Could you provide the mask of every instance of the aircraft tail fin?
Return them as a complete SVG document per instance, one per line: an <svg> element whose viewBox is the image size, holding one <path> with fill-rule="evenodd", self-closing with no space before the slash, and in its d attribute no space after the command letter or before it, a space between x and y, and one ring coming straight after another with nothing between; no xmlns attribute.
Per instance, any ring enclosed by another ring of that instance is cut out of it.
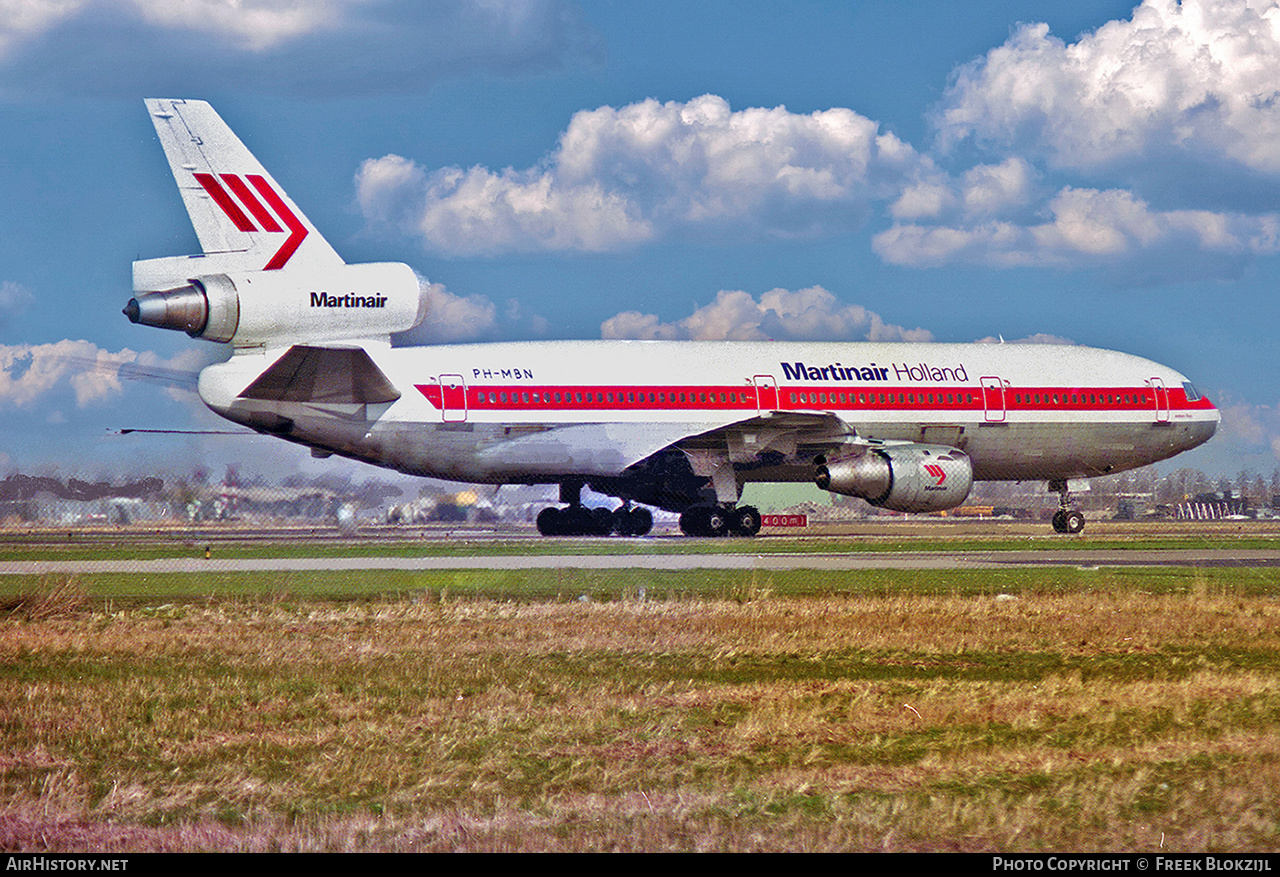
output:
<svg viewBox="0 0 1280 877"><path fill-rule="evenodd" d="M345 264L339 256L210 105L202 100L146 99L146 105L205 255L218 254L222 265L233 264L243 270L274 270L300 265L313 269Z"/></svg>

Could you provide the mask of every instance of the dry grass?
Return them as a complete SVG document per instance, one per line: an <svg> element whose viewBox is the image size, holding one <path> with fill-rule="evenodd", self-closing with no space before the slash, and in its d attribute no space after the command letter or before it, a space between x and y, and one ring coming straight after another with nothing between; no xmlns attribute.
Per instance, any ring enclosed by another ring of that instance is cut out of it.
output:
<svg viewBox="0 0 1280 877"><path fill-rule="evenodd" d="M88 592L79 577L66 575L47 575L39 578L32 589L0 599L0 613L36 620L73 615L84 609L88 603Z"/></svg>
<svg viewBox="0 0 1280 877"><path fill-rule="evenodd" d="M9 616L0 629L0 848L32 850L455 850L813 850L1280 849L1280 603L1268 596L1154 595L1116 591L1000 597L777 597L751 578L734 600L519 603L425 599L358 603L234 602Z"/></svg>

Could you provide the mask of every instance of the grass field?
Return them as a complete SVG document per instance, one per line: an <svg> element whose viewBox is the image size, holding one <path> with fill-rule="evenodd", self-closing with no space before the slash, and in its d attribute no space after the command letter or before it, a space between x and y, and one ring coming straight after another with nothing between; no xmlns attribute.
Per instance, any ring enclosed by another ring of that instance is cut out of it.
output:
<svg viewBox="0 0 1280 877"><path fill-rule="evenodd" d="M793 573L690 571L366 572L337 580L329 573L5 578L0 616L0 848L8 850L953 850L1280 851L1280 569L1023 569L1010 571Z"/></svg>
<svg viewBox="0 0 1280 877"><path fill-rule="evenodd" d="M279 530L267 534L248 526L138 528L90 527L69 530L0 528L0 559L8 561L70 560L149 560L179 557L203 557L207 549L217 558L484 556L524 555L671 554L797 554L1067 549L1078 550L1161 550L1280 549L1280 521L1226 522L1091 522L1086 534L1067 536L1052 533L1048 525L1003 521L949 523L926 521L810 527L804 535L767 533L755 539L689 539L669 534L640 539L538 539L530 528L507 528L501 532L478 529L367 527L357 535L343 536L334 528Z"/></svg>

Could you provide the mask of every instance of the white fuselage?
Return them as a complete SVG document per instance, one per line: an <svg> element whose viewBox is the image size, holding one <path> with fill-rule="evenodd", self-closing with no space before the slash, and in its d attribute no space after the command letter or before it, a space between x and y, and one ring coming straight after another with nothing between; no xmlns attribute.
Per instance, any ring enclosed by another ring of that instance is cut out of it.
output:
<svg viewBox="0 0 1280 877"><path fill-rule="evenodd" d="M239 394L284 352L239 352L228 362L205 369L199 393L214 412L302 444L418 475L487 483L556 483L568 478L609 477L674 444L697 454L697 435L725 435L741 481L811 479L812 430L800 430L799 442L784 439L798 417L839 425L825 440L906 441L958 447L970 456L976 480L1062 479L1102 475L1159 461L1207 441L1217 427L1220 413L1176 371L1137 356L1077 346L1008 344L561 341L395 348L376 343L360 344L400 394L395 401L361 406L307 402L264 402L241 399ZM782 449L753 462L752 447Z"/></svg>

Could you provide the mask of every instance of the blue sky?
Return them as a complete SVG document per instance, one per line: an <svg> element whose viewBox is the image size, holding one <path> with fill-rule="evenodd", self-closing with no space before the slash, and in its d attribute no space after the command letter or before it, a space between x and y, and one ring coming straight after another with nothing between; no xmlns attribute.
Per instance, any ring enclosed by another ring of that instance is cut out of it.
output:
<svg viewBox="0 0 1280 877"><path fill-rule="evenodd" d="M266 439L112 437L118 427L220 428L191 393L118 375L190 371L220 355L218 346L131 324L119 313L130 292L131 260L195 252L196 242L142 104L144 96L209 99L348 261L404 260L429 281L436 311L416 340L637 337L1026 339L1041 336L1142 354L1188 374L1224 408L1225 424L1214 442L1171 463L1231 474L1280 466L1280 360L1274 352L1280 252L1280 12L1271 2L959 2L629 3L556 0L326 0L0 0L0 470L102 477L231 464L269 476L330 466Z"/></svg>

